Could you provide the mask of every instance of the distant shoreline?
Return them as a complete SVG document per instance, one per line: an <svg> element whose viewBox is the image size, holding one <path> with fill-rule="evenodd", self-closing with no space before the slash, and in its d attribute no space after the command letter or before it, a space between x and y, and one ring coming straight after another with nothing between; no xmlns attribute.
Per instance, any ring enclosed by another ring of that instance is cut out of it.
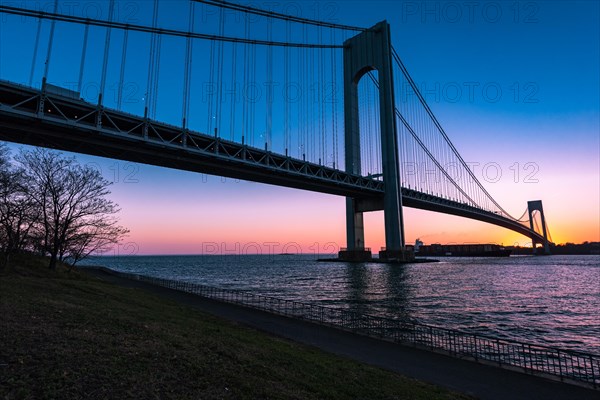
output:
<svg viewBox="0 0 600 400"><path fill-rule="evenodd" d="M329 254L299 253L295 253L293 254L144 254L122 255L94 255L89 257L88 259L108 258L115 257L205 257L215 256L218 257L244 257L248 256L253 257L260 256L264 257L295 256L313 256L317 257L324 256L332 256ZM513 248L513 252L510 256L529 256L533 255L533 248L517 248ZM552 252L552 255L580 255L587 256L600 255L600 253L586 253L582 252L578 253L577 252L569 253L558 253Z"/></svg>

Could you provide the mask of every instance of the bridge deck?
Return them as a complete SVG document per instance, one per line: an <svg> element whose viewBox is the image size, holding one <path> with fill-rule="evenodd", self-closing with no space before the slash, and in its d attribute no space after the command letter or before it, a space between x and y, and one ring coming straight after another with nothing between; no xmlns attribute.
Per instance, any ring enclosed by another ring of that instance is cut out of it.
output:
<svg viewBox="0 0 600 400"><path fill-rule="evenodd" d="M358 198L364 212L383 209L384 182L373 178L354 175L329 167L275 153L267 149L262 149L150 120L146 118L102 107L68 95L36 89L0 80L0 139L14 142L160 166L330 194ZM530 237L542 240L541 236L518 222L492 212L461 203L402 187L402 201L404 206L450 214L482 221L504 227Z"/></svg>

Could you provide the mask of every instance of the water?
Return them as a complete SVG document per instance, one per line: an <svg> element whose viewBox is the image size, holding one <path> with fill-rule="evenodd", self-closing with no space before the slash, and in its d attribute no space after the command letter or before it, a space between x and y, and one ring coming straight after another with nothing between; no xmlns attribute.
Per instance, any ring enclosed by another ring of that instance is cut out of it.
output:
<svg viewBox="0 0 600 400"><path fill-rule="evenodd" d="M397 266L371 263L357 264L316 262L314 255L294 256L164 256L100 257L84 261L88 265L102 265L121 271L203 284L217 287L240 289L258 294L346 309L369 314L394 318L410 318L421 323L490 336L591 353L600 355L600 256L569 256L486 258L442 258L440 263L416 264Z"/></svg>

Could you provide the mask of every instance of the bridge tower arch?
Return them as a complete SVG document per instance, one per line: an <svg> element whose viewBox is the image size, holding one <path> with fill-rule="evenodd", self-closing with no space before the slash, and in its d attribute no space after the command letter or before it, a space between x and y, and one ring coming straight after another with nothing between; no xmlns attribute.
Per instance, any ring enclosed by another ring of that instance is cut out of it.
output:
<svg viewBox="0 0 600 400"><path fill-rule="evenodd" d="M528 201L528 212L530 224L530 228L532 232L535 232L534 227L533 211L539 211L541 218L543 241L543 243L539 243L533 236L532 239L532 245L534 250L534 254L537 253L536 244L542 244L544 249L544 254L550 254L550 250L547 231L547 226L541 200L537 200L533 201Z"/></svg>
<svg viewBox="0 0 600 400"><path fill-rule="evenodd" d="M344 110L345 132L345 158L346 172L357 175L361 174L358 84L361 78L370 71L377 70L379 79L380 126L384 196L383 206L385 230L386 250L379 255L383 258L404 260L408 256L405 252L405 244L403 226L402 197L400 182L397 129L396 125L390 30L390 25L383 21L344 42ZM367 256L364 247L364 235L363 212L369 209L368 200L348 197L346 200L347 250L344 255L349 259L358 260L362 257Z"/></svg>

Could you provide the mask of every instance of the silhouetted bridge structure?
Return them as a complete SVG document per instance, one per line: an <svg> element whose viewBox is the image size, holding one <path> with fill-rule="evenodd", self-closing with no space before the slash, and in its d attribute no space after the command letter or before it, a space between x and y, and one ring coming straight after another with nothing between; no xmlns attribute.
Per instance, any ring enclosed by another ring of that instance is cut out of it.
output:
<svg viewBox="0 0 600 400"><path fill-rule="evenodd" d="M244 23L244 34L238 37L224 36L225 17L221 11L217 34L199 33L195 28L195 2L190 2L188 30L162 29L158 23L158 0L154 1L152 25L125 24L114 19L114 1L109 1L108 20L81 18L58 13L58 0L53 13L0 5L0 11L38 22L28 84L19 84L9 77L0 76L0 139L9 141L270 184L347 197L347 231L348 251L360 258L364 249L363 212L384 210L386 246L379 257L398 260L409 260L412 256L405 251L402 206L461 216L504 227L531 238L534 246L542 243L548 252L548 232L541 201L530 202L524 216L516 219L506 212L485 189L461 157L420 93L391 44L389 26L385 21L367 29L292 17L226 2L200 1L208 6L266 18L268 34L266 39L251 38L249 21ZM163 36L186 42L182 60L182 114L180 123L164 123L155 115L170 104L157 106L160 80L161 53L168 50L161 42ZM279 77L289 87L308 87L315 82L332 81L334 101L330 104L319 86L317 101L310 95L277 103L271 90L263 99L233 99L228 103L224 97L226 68L233 87L247 87L257 80L263 79L272 86ZM135 34L150 41L143 112L131 112L124 101L129 36ZM52 52L57 22L67 30L84 29L81 58L76 84L67 89L64 77L51 80L50 65L58 62ZM82 93L88 60L90 28L104 29L104 35L98 93L96 97L86 98ZM203 103L194 98L194 44L198 41L209 47L210 60L199 71L209 75L209 85L203 85ZM121 55L116 99L107 101L106 88L111 46L115 46L114 31L121 32ZM39 86L33 85L33 77L40 68L37 58L44 23L48 25L45 65ZM307 25L319 31L317 42L292 42L292 27L300 24L300 38L309 38ZM286 40L274 41L274 20L284 24ZM206 107L200 122L193 123L196 102ZM337 34L329 33L332 42L325 43L323 31L345 33L343 44L336 41ZM534 210L540 213L542 227L539 233L534 229ZM343 103L337 100L337 78L343 83ZM338 130L343 124L343 148L339 147ZM407 172L401 169L407 162L419 167ZM11 39L2 34L2 47ZM265 57L258 57L256 48L261 48ZM256 65L266 62L264 70Z"/></svg>

